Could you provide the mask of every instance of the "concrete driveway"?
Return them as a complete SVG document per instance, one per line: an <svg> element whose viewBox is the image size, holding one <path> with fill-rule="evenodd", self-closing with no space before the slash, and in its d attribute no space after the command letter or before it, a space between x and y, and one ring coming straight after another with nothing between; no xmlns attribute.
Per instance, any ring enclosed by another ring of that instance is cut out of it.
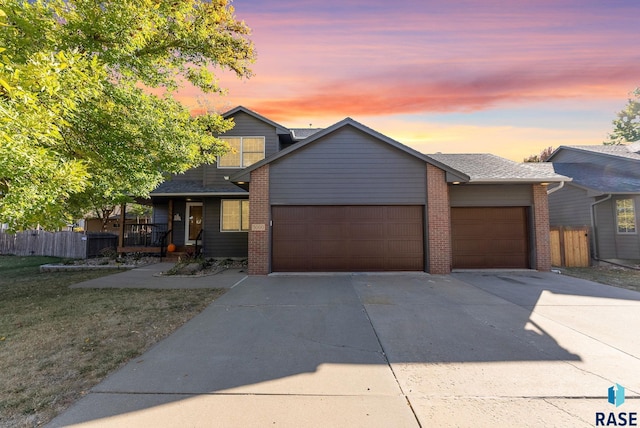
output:
<svg viewBox="0 0 640 428"><path fill-rule="evenodd" d="M54 420L49 426L196 426L239 427L256 426L303 427L554 426L595 426L596 412L640 412L640 294L555 274L534 272L458 273L447 276L420 274L392 275L331 275L248 277L178 331L106 379L70 409ZM619 409L607 402L607 391L616 383L626 386L626 403Z"/></svg>

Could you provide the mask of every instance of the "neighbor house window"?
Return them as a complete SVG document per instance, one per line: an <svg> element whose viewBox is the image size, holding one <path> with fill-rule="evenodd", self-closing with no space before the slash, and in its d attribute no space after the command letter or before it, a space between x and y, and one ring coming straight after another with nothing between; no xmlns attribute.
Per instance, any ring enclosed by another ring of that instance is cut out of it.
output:
<svg viewBox="0 0 640 428"><path fill-rule="evenodd" d="M618 233L636 233L635 207L633 199L623 199L616 201L616 211L617 229Z"/></svg>
<svg viewBox="0 0 640 428"><path fill-rule="evenodd" d="M230 151L218 158L218 168L242 168L247 167L265 158L265 137L220 137L220 139L226 142L230 147Z"/></svg>
<svg viewBox="0 0 640 428"><path fill-rule="evenodd" d="M221 231L226 232L234 232L249 231L249 200L222 200L221 217Z"/></svg>

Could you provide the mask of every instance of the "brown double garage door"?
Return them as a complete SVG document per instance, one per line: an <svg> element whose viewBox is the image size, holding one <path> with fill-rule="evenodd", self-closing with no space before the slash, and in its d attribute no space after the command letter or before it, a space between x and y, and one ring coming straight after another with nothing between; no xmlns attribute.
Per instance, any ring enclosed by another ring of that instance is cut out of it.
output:
<svg viewBox="0 0 640 428"><path fill-rule="evenodd" d="M276 272L335 271L424 271L424 206L272 206L273 229L272 242L272 270Z"/></svg>
<svg viewBox="0 0 640 428"><path fill-rule="evenodd" d="M424 271L425 248L424 239L424 206L273 206L272 267L273 272L341 271ZM452 268L528 268L530 264L527 207L487 207L455 208L451 209Z"/></svg>

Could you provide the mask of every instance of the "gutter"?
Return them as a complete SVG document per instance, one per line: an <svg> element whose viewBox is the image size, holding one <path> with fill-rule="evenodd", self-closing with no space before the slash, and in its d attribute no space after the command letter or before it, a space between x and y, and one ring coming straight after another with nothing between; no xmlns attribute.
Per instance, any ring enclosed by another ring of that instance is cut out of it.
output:
<svg viewBox="0 0 640 428"><path fill-rule="evenodd" d="M547 190L547 195L549 195L563 188L565 184L565 181L561 181L559 186L552 188Z"/></svg>
<svg viewBox="0 0 640 428"><path fill-rule="evenodd" d="M603 202L607 201L611 199L613 195L608 193L608 196L602 199L591 204L591 223L593 238L593 243L594 251L593 258L599 261L599 253L597 233L595 213L595 206Z"/></svg>

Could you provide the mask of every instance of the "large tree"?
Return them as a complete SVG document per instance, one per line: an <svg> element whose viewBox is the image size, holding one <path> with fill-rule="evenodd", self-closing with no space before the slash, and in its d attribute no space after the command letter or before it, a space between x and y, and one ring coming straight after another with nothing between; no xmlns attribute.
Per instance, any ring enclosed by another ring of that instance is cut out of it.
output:
<svg viewBox="0 0 640 428"><path fill-rule="evenodd" d="M230 129L234 124L214 114L194 118L171 95L184 84L191 84L205 93L221 94L213 70L228 69L240 77L250 77L249 66L254 57L253 47L248 38L249 28L235 18L233 8L224 0L38 0L2 0L0 6L0 141L0 223L8 223L14 230L38 225L57 227L83 210L124 201L131 197L146 196L167 174L183 172L202 163L211 163L228 147L212 135Z"/></svg>
<svg viewBox="0 0 640 428"><path fill-rule="evenodd" d="M613 122L614 129L612 133L609 134L608 138L603 144L608 145L623 144L629 142L634 142L640 140L640 88L637 88L632 94L632 98L628 99L627 106L617 114L617 118Z"/></svg>

